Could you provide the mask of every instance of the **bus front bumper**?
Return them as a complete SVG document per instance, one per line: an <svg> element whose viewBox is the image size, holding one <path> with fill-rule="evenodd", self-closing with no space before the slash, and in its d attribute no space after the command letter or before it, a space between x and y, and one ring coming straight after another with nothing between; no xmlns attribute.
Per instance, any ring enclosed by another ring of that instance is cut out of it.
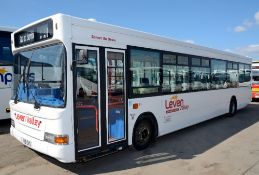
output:
<svg viewBox="0 0 259 175"><path fill-rule="evenodd" d="M74 147L70 145L57 145L49 143L45 141L39 140L21 132L12 126L11 126L10 130L10 134L14 137L24 145L34 150L47 155L56 159L60 161L60 162L67 163L75 162L75 160Z"/></svg>

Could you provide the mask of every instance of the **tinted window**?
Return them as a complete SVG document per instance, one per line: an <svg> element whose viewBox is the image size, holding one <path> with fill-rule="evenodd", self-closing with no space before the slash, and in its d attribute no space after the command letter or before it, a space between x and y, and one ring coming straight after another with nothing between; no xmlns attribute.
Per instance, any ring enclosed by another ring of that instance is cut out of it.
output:
<svg viewBox="0 0 259 175"><path fill-rule="evenodd" d="M233 69L238 69L238 63L233 63Z"/></svg>
<svg viewBox="0 0 259 175"><path fill-rule="evenodd" d="M181 66L177 65L176 80L176 87L175 91L181 92L182 91L188 91L189 89L189 67L187 66Z"/></svg>
<svg viewBox="0 0 259 175"><path fill-rule="evenodd" d="M168 54L163 54L163 63L166 64L176 64L176 55Z"/></svg>
<svg viewBox="0 0 259 175"><path fill-rule="evenodd" d="M209 59L207 59L203 58L202 61L202 66L205 67L209 67L210 65Z"/></svg>
<svg viewBox="0 0 259 175"><path fill-rule="evenodd" d="M201 59L197 58L192 58L192 66L200 66L201 64Z"/></svg>
<svg viewBox="0 0 259 175"><path fill-rule="evenodd" d="M11 50L11 38L10 34L0 34L0 65L12 65L13 63L13 56Z"/></svg>
<svg viewBox="0 0 259 175"><path fill-rule="evenodd" d="M246 82L245 81L245 65L240 63L239 64L239 85L242 86L244 85L242 83Z"/></svg>
<svg viewBox="0 0 259 175"><path fill-rule="evenodd" d="M131 68L130 68L132 79L131 83L133 90L133 94L146 94L158 92L160 83L160 56L159 52L140 50L136 49L132 49L130 52L131 58Z"/></svg>
<svg viewBox="0 0 259 175"><path fill-rule="evenodd" d="M188 65L188 57L186 56L178 56L177 61L178 61L177 64L184 65Z"/></svg>
<svg viewBox="0 0 259 175"><path fill-rule="evenodd" d="M163 65L163 78L162 91L165 92L175 92L176 90L176 65Z"/></svg>
<svg viewBox="0 0 259 175"><path fill-rule="evenodd" d="M186 56L178 56L177 59L177 65L173 64L176 62L171 62L171 64L168 63L168 61L164 61L164 60L168 60L168 56L169 55L165 54L163 56L163 67L162 65L163 71L163 78L162 91L165 92L182 92L187 91L190 89L190 85L189 80L190 80L189 73L189 67L183 65L188 65L188 57ZM175 55L171 55L172 58L176 58L176 56Z"/></svg>
<svg viewBox="0 0 259 175"><path fill-rule="evenodd" d="M192 90L205 90L210 89L210 68L202 67L192 67L191 70L191 82Z"/></svg>
<svg viewBox="0 0 259 175"><path fill-rule="evenodd" d="M162 65L163 73L163 78L162 91L165 92L175 92L176 80L176 55L168 54L163 54L163 67Z"/></svg>
<svg viewBox="0 0 259 175"><path fill-rule="evenodd" d="M249 83L251 79L251 65L246 64L245 67L245 78L246 86L247 86L251 85Z"/></svg>
<svg viewBox="0 0 259 175"><path fill-rule="evenodd" d="M227 87L226 82L226 61L218 60L212 60L211 63L211 76L212 82L211 87L214 89L225 88Z"/></svg>
<svg viewBox="0 0 259 175"><path fill-rule="evenodd" d="M228 62L227 64L227 68L230 69L234 68L233 67L233 63L232 62Z"/></svg>
<svg viewBox="0 0 259 175"><path fill-rule="evenodd" d="M227 87L230 88L238 87L238 76L237 63L229 62L228 61L227 72Z"/></svg>

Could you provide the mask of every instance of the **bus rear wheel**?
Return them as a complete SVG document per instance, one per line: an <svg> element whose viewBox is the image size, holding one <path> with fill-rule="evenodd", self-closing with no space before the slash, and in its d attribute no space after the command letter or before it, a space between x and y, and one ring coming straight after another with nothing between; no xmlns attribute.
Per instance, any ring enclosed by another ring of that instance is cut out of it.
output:
<svg viewBox="0 0 259 175"><path fill-rule="evenodd" d="M229 109L229 111L228 116L231 117L232 117L236 114L237 110L237 103L235 99L233 97L230 102Z"/></svg>
<svg viewBox="0 0 259 175"><path fill-rule="evenodd" d="M148 120L144 119L142 120L137 122L134 128L133 135L133 145L136 150L142 150L148 147L150 144L152 140L152 135L151 124Z"/></svg>

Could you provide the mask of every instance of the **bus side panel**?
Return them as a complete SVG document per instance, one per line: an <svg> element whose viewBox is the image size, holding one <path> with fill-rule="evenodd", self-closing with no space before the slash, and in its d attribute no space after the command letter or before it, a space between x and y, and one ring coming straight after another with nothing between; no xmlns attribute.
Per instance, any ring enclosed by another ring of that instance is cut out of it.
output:
<svg viewBox="0 0 259 175"><path fill-rule="evenodd" d="M6 88L4 89L0 89L1 93L1 97L0 110L0 120L2 119L6 119L10 118L10 113L6 113L6 108L9 108L9 102L11 95L11 90L10 88Z"/></svg>
<svg viewBox="0 0 259 175"><path fill-rule="evenodd" d="M237 109L241 109L248 105L250 102L252 98L252 94L251 87L249 86L245 87L243 87L236 89L237 91L236 95L237 99Z"/></svg>
<svg viewBox="0 0 259 175"><path fill-rule="evenodd" d="M153 113L158 123L158 125L162 123L163 121L163 117L162 119L161 114L163 109L161 106L162 102L161 101L161 96L157 96L155 97L147 97L143 98L129 99L128 102L128 144L131 145L132 143L132 135L134 126L136 121L141 114L145 112L149 112ZM137 109L133 109L133 105L135 104L138 104L139 108Z"/></svg>
<svg viewBox="0 0 259 175"><path fill-rule="evenodd" d="M10 114L8 113L6 113L6 108L9 108L9 101L11 97L11 92L12 74L12 66L0 66L0 91L1 95L0 110L0 120L10 118Z"/></svg>
<svg viewBox="0 0 259 175"><path fill-rule="evenodd" d="M241 88L235 88L216 90L204 91L188 93L168 95L153 97L133 99L130 99L128 104L129 106L128 117L129 115L129 145L133 144L132 143L132 137L133 129L135 122L137 118L141 113L148 112L152 112L155 116L157 120L158 124L158 137L180 129L190 126L223 114L228 113L230 100L233 95L237 97L238 109L245 107L250 101L249 95L250 91L245 87ZM139 109L133 109L133 103L139 103Z"/></svg>

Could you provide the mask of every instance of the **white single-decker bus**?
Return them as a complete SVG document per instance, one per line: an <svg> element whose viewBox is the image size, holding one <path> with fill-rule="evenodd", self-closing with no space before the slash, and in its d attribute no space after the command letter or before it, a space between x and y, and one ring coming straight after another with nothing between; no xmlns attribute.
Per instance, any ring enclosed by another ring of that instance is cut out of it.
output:
<svg viewBox="0 0 259 175"><path fill-rule="evenodd" d="M191 44L137 31L60 14L58 14L32 23L14 32L12 48L15 59L14 80L14 94L10 102L12 125L10 131L11 135L30 148L55 158L62 162L74 162L83 157L89 157L101 155L114 150L120 150L132 144L138 150L146 148L155 138L226 113L232 116L240 109L245 107L250 102L251 96L250 78L251 68L251 59L243 56Z"/></svg>

